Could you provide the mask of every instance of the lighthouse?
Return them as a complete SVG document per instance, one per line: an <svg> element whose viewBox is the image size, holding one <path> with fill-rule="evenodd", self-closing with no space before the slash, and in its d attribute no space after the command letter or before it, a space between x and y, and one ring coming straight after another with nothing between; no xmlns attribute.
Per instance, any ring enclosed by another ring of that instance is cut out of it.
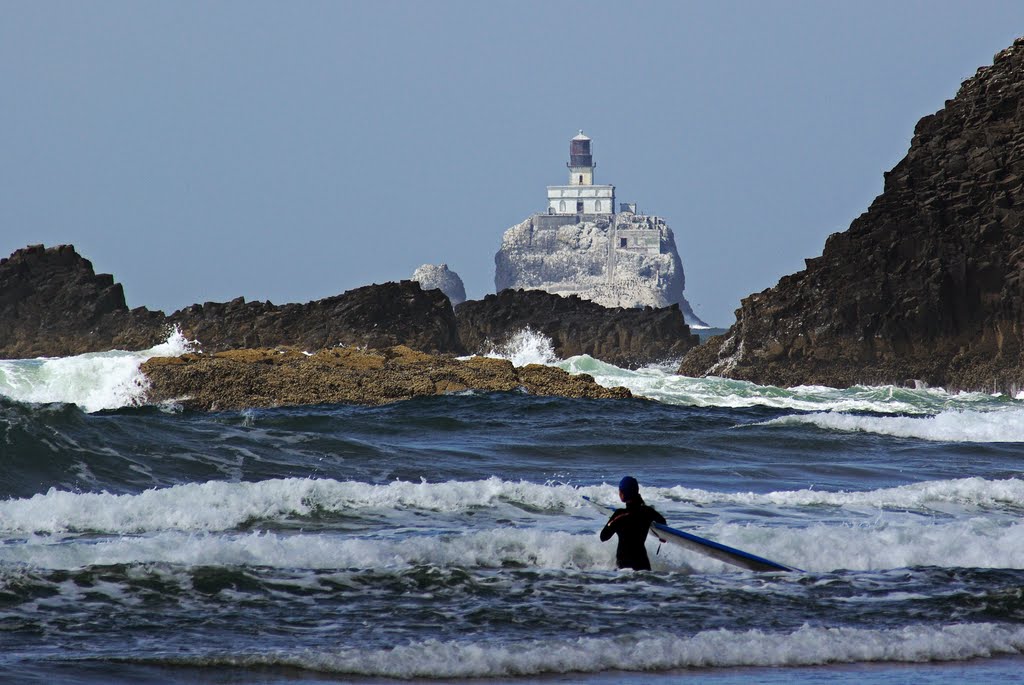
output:
<svg viewBox="0 0 1024 685"><path fill-rule="evenodd" d="M568 186L547 186L548 214L559 215L597 215L614 213L615 201L615 188L611 185L594 185L594 164L592 153L592 140L580 130L578 135L570 139L568 168L569 172Z"/></svg>

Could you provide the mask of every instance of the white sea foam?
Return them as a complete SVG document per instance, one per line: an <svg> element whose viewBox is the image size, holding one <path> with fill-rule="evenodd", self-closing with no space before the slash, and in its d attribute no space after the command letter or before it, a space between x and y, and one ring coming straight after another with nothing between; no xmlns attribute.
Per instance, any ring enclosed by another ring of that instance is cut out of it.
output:
<svg viewBox="0 0 1024 685"><path fill-rule="evenodd" d="M660 499L680 500L703 505L722 503L731 503L754 506L807 507L827 506L857 509L870 508L910 509L927 510L946 503L977 507L1024 507L1024 480L1018 479L989 480L978 477L929 481L867 491L830 491L811 489L762 493L723 493L682 487L664 488L645 488L644 493L647 500L656 501Z"/></svg>
<svg viewBox="0 0 1024 685"><path fill-rule="evenodd" d="M143 399L149 384L138 367L147 359L158 356L177 356L190 350L191 344L176 328L164 343L142 351L114 351L79 355L70 357L21 360L0 360L0 394L21 402L36 403L58 402L75 404L88 412L138 405Z"/></svg>
<svg viewBox="0 0 1024 685"><path fill-rule="evenodd" d="M840 389L821 386L775 387L716 377L692 378L675 374L675 365L655 365L635 370L624 369L586 355L560 360L554 355L552 341L541 333L526 328L512 337L505 345L493 347L487 356L509 359L517 366L533 363L555 365L571 373L592 375L598 383L607 387L625 386L636 395L666 403L689 406L741 408L759 406L813 412L870 412L886 414L932 415L944 412L971 412L978 414L1010 408L1020 409L1024 392L1020 397L1011 398L983 393L949 393L941 388L881 386L856 386Z"/></svg>
<svg viewBox="0 0 1024 685"><path fill-rule="evenodd" d="M989 443L1024 442L1024 408L1014 407L993 411L949 410L932 416L920 417L896 416L869 416L832 413L817 413L782 417L768 422L769 425L812 425L831 430L871 433L932 441L955 442L984 442Z"/></svg>
<svg viewBox="0 0 1024 685"><path fill-rule="evenodd" d="M595 524L583 532L574 533L538 528L469 528L456 532L426 531L401 537L393 530L356 534L254 532L250 533L190 533L167 531L136 536L72 539L36 538L0 545L0 564L14 564L46 569L67 570L97 565L167 563L189 566L251 566L318 569L401 569L424 565L465 568L499 568L518 566L570 571L610 571L614 570L614 544L599 542ZM726 544L818 574L839 571L877 571L926 566L954 568L1024 568L1024 524L1001 525L981 517L971 520L945 524L902 521L859 526L818 526L796 529L721 524L698 532ZM655 572L676 571L716 574L741 571L668 543L660 548L652 537L647 543Z"/></svg>
<svg viewBox="0 0 1024 685"><path fill-rule="evenodd" d="M551 569L591 570L611 570L615 567L613 547L602 544L594 533L584 535L528 529L505 528L445 534L428 534L399 538L380 537L374 534L359 535L256 532L244 534L189 534L178 532L164 532L141 536L106 539L62 540L33 539L27 542L0 546L0 563L22 564L41 569L68 570L97 565L167 563L188 566L251 566L317 569L403 569L416 566L500 568L510 566L529 566Z"/></svg>
<svg viewBox="0 0 1024 685"><path fill-rule="evenodd" d="M99 531L111 533L134 533L163 530L205 531L224 530L255 520L279 520L308 515L316 510L340 513L379 511L410 508L438 512L458 512L510 502L523 504L535 509L564 509L567 505L578 509L582 504L581 494L609 494L608 486L579 489L566 485L549 486L524 482L509 482L493 477L480 481L455 481L435 484L397 481L384 485L370 485L360 482L290 478L238 483L214 481L147 490L137 495L117 495L106 493L75 493L53 489L30 498L0 501L0 533L59 533L71 531Z"/></svg>
<svg viewBox="0 0 1024 685"><path fill-rule="evenodd" d="M760 630L709 630L691 636L639 633L611 637L535 640L508 643L430 640L378 650L343 648L183 658L181 664L247 666L284 665L337 674L399 678L478 678L617 671L669 671L686 668L807 666L834 663L959 661L996 655L1018 655L1024 652L1024 627L994 623L971 623L942 626L911 626L895 629L878 629L804 626L792 632L771 632Z"/></svg>

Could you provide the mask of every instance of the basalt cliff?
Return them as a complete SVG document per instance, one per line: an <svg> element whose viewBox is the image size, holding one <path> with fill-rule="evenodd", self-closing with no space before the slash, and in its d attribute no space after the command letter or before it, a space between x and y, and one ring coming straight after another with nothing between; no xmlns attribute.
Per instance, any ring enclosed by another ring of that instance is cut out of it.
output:
<svg viewBox="0 0 1024 685"><path fill-rule="evenodd" d="M68 244L50 248L37 245L19 250L0 262L0 358L29 358L39 356L62 356L115 349L146 349L164 340L175 326L188 338L200 341L204 352L285 345L311 350L340 345L350 345L380 348L403 344L431 353L462 353L452 306L439 290L425 291L412 281L366 286L332 297L306 303L280 305L237 298L229 302L196 304L165 316L163 312L143 308L127 309L122 286L110 274L94 274L93 265Z"/></svg>
<svg viewBox="0 0 1024 685"><path fill-rule="evenodd" d="M607 308L574 295L564 297L539 290L519 290L507 289L495 295L488 295L482 300L464 302L455 308L459 338L469 350L480 352L496 344L502 344L526 327L551 339L554 353L561 358L585 354L622 367L634 368L655 363L681 359L685 353L699 344L698 336L691 333L677 304L662 308Z"/></svg>
<svg viewBox="0 0 1024 685"><path fill-rule="evenodd" d="M679 371L689 376L718 375L776 385L820 384L840 387L855 384L903 384L919 381L948 388L1014 392L1024 386L1024 64L1024 39L1020 39L995 56L993 66L980 68L939 111L918 121L908 155L884 176L884 190L845 232L830 235L820 257L806 260L806 269L781 279L776 286L742 300L735 324L724 334L689 353Z"/></svg>

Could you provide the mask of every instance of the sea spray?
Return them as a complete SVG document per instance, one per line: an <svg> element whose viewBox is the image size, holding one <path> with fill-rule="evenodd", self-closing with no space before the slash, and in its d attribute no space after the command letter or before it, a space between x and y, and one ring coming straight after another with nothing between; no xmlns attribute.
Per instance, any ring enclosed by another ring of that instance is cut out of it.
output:
<svg viewBox="0 0 1024 685"><path fill-rule="evenodd" d="M512 335L504 344L492 346L483 356L506 359L512 362L514 366L520 367L529 364L554 365L559 361L554 352L552 342L549 338L527 327Z"/></svg>

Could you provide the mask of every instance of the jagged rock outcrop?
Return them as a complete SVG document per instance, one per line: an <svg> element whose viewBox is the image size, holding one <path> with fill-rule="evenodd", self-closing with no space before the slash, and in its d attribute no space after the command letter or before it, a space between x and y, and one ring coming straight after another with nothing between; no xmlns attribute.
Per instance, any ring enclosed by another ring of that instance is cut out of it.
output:
<svg viewBox="0 0 1024 685"><path fill-rule="evenodd" d="M948 388L1015 391L1024 386L1024 92L1024 40L996 55L992 66L981 68L940 111L918 121L908 155L885 175L884 191L847 231L829 236L821 256L807 261L805 270L780 280L777 286L744 299L731 330L690 354L679 369L686 375L714 374L778 385L817 384L844 386L859 383L904 383L913 379Z"/></svg>
<svg viewBox="0 0 1024 685"><path fill-rule="evenodd" d="M447 264L434 265L430 264L424 264L415 270L411 280L419 283L423 290L439 289L446 295L453 306L466 301L466 291L462 280L457 273L449 269Z"/></svg>
<svg viewBox="0 0 1024 685"><path fill-rule="evenodd" d="M495 256L495 287L498 292L507 289L537 289L560 295L575 295L608 307L664 307L678 303L688 324L705 325L695 314L684 296L685 276L672 231L661 218L626 212L612 215L534 215L504 232L501 248Z"/></svg>
<svg viewBox="0 0 1024 685"><path fill-rule="evenodd" d="M692 334L676 304L659 309L607 308L574 295L564 297L539 290L519 290L507 289L478 301L468 301L455 308L460 340L470 352L480 352L495 344L504 344L512 336L528 327L551 339L555 353L562 358L586 354L619 366L634 368L648 364L679 359L690 349L698 344L698 336Z"/></svg>
<svg viewBox="0 0 1024 685"><path fill-rule="evenodd" d="M90 261L81 257L70 244L47 249L39 244L15 251L10 257L0 260L0 358L32 358L40 356L63 356L118 348L145 349L165 339L168 333L163 314L142 309L128 310L122 286L108 274L96 274Z"/></svg>
<svg viewBox="0 0 1024 685"><path fill-rule="evenodd" d="M275 305L269 302L246 302L242 297L225 303L210 302L181 309L169 316L142 308L128 310L121 285L108 274L95 275L92 264L69 245L46 248L40 245L21 249L0 262L0 358L61 356L114 349L146 349L166 339L173 326L178 326L186 337L198 340L205 352L252 347L294 346L310 350L342 344L376 348L404 344L427 352L462 353L452 307L444 294L436 290L425 291L413 281L364 286L333 297L302 304Z"/></svg>
<svg viewBox="0 0 1024 685"><path fill-rule="evenodd" d="M533 394L585 398L629 398L631 394L627 388L603 388L587 375L571 375L557 368L535 365L518 368L506 360L485 358L461 360L446 356L430 355L400 346L381 350L363 350L351 347L336 347L308 355L294 349L237 350L210 354L189 354L179 357L150 359L141 366L150 384L147 400L154 403L172 401L197 410L226 410L325 403L379 404L421 396L451 393L469 390L502 391L526 391Z"/></svg>
<svg viewBox="0 0 1024 685"><path fill-rule="evenodd" d="M207 303L182 309L168 317L169 322L178 326L186 337L199 340L205 352L244 348L292 346L309 351L341 344L380 348L403 344L418 350L439 353L460 353L464 350L459 341L452 307L444 294L437 290L425 291L413 280L363 286L332 297L300 304L273 305L269 302L247 302L241 297L226 303Z"/></svg>

